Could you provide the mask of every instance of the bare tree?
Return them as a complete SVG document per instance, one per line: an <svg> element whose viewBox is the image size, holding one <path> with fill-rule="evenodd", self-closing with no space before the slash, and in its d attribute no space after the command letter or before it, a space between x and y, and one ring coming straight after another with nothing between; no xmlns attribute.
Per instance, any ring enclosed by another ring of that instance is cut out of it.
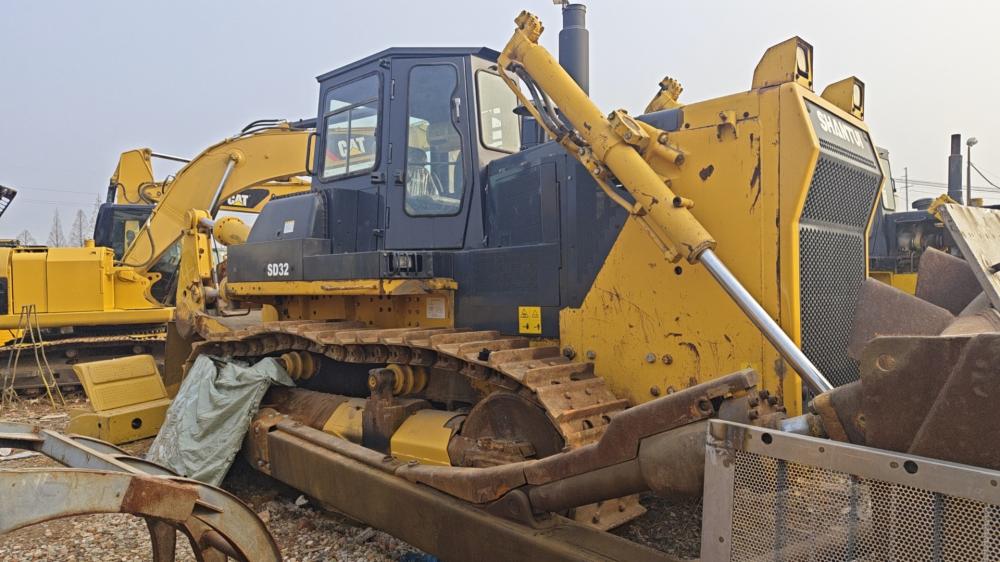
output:
<svg viewBox="0 0 1000 562"><path fill-rule="evenodd" d="M102 202L100 194L98 194L95 199L89 218L87 225L87 229L91 237L95 231L98 215Z"/></svg>
<svg viewBox="0 0 1000 562"><path fill-rule="evenodd" d="M75 215L74 220L68 235L68 242L69 246L80 247L84 246L84 242L89 236L86 230L88 218L82 209L78 209Z"/></svg>
<svg viewBox="0 0 1000 562"><path fill-rule="evenodd" d="M16 238L20 244L25 246L36 245L37 242L29 230L25 229L18 234Z"/></svg>
<svg viewBox="0 0 1000 562"><path fill-rule="evenodd" d="M58 209L55 208L49 236L48 234L47 245L51 247L62 247L66 246L67 241L62 229L60 217Z"/></svg>

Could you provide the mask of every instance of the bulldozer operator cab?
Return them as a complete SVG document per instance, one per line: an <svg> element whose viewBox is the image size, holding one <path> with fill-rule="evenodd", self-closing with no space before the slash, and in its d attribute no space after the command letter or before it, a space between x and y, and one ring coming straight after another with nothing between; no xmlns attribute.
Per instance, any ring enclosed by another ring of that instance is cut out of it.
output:
<svg viewBox="0 0 1000 562"><path fill-rule="evenodd" d="M271 200L255 222L246 244L230 248L229 282L236 283L378 279L453 279L468 291L456 295L453 321L459 326L498 327L508 333L519 333L518 305L538 307L532 330L545 338L558 335L560 307L579 305L627 217L623 209L610 203L587 172L556 143L522 143L521 118L515 111L519 101L496 71L497 52L487 48L391 48L319 76L320 91L311 193Z"/></svg>
<svg viewBox="0 0 1000 562"><path fill-rule="evenodd" d="M470 218L469 211L478 204L483 179L478 171L489 161L519 149L519 119L513 112L517 100L497 74L489 69L498 54L487 49L391 49L321 76L320 138L317 144L321 169L316 170L318 187L333 190L334 208L356 208L357 238L343 244L346 250L464 248L467 222L482 223L482 217Z"/></svg>

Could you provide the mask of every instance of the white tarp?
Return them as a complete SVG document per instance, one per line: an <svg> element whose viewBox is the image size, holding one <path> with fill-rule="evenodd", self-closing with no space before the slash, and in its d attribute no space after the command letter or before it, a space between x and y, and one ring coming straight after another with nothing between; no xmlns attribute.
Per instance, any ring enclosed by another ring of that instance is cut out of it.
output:
<svg viewBox="0 0 1000 562"><path fill-rule="evenodd" d="M272 358L266 358L251 366L243 362L229 361L202 355L196 359L168 410L163 424L147 455L147 459L167 467L180 475L217 486L223 479L241 447L243 439L269 385L295 386L279 361Z"/></svg>

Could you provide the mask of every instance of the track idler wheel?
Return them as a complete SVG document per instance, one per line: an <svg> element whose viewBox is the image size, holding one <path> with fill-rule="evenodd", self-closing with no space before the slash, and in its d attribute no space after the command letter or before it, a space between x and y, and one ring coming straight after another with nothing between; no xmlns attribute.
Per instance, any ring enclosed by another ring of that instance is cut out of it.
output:
<svg viewBox="0 0 1000 562"><path fill-rule="evenodd" d="M399 364L391 364L384 369L392 373L391 390L393 396L400 396L418 393L426 387L427 379L426 371L422 367ZM369 378L369 385L370 389L374 390L377 383L373 378Z"/></svg>
<svg viewBox="0 0 1000 562"><path fill-rule="evenodd" d="M288 374L294 380L308 380L318 372L319 368L319 363L312 353L304 351L291 351L281 355L279 358Z"/></svg>

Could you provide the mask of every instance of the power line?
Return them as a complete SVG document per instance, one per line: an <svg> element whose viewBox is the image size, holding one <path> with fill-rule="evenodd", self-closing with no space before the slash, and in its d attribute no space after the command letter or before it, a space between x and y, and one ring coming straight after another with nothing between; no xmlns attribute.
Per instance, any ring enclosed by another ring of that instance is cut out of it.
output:
<svg viewBox="0 0 1000 562"><path fill-rule="evenodd" d="M932 188L937 188L948 189L948 183L924 180L909 178L908 182L911 187L918 186L922 186ZM989 192L991 193L1000 188L991 182L990 181L991 187L983 186L973 186L972 189L976 191ZM894 180L898 182L906 181L901 177L897 177Z"/></svg>
<svg viewBox="0 0 1000 562"><path fill-rule="evenodd" d="M64 207L68 207L81 208L86 206L90 203L82 203L62 201L55 201L31 199L24 199L18 198L16 201L17 204L39 204L52 205Z"/></svg>
<svg viewBox="0 0 1000 562"><path fill-rule="evenodd" d="M990 175L995 177L1000 178L1000 174L997 174L997 173L985 168L983 168L981 169Z"/></svg>
<svg viewBox="0 0 1000 562"><path fill-rule="evenodd" d="M46 191L82 195L87 195L87 193L76 190L60 189L54 188L34 187L12 186L16 189L21 192L27 193L35 191Z"/></svg>
<svg viewBox="0 0 1000 562"><path fill-rule="evenodd" d="M993 187L1000 190L1000 186L998 186L988 179L979 169L975 164L970 161L969 164L982 178L985 181Z"/></svg>

